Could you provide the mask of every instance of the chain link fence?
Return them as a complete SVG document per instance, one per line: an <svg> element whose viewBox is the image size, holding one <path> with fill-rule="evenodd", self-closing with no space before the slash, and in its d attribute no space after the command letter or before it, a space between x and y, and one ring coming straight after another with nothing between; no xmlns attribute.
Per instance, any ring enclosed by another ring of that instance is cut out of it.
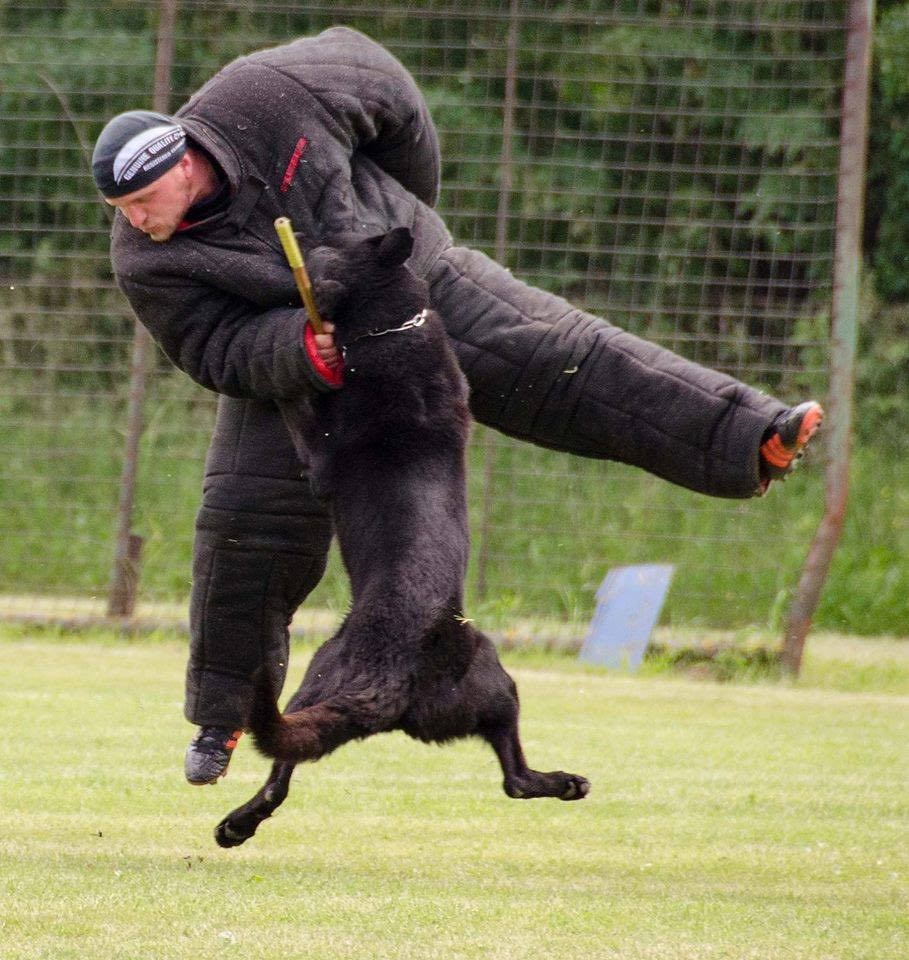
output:
<svg viewBox="0 0 909 960"><path fill-rule="evenodd" d="M123 570L136 571L139 615L168 617L188 596L191 537L214 398L138 347L130 310L113 283L107 254L108 216L87 170L91 147L106 118L137 107L177 108L215 69L245 52L340 23L359 28L388 46L418 78L440 130L444 163L441 211L457 241L493 254L517 274L652 340L793 401L826 394L829 380L842 110L850 5L844 2L547 0L401 3L168 0L157 2L21 2L1 4L0 277L0 615L99 618L123 610ZM821 458L779 497L741 503L708 501L619 465L558 456L476 429L471 458L473 541L470 606L503 623L534 617L578 626L590 617L599 580L614 565L652 561L677 565L664 620L671 627L782 623L824 508ZM336 610L345 603L343 577L336 562L308 606Z"/></svg>

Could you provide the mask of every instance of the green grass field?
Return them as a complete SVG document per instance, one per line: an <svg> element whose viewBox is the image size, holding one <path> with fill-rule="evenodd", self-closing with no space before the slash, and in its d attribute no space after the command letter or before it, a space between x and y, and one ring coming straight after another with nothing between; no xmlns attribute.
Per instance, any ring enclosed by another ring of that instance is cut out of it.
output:
<svg viewBox="0 0 909 960"><path fill-rule="evenodd" d="M519 958L553 956L674 959L903 960L907 954L909 711L909 649L905 643L832 639L810 644L805 680L791 683L717 684L659 673L636 677L603 674L569 659L537 653L506 658L522 690L524 742L531 761L544 769L559 766L591 777L593 793L582 803L507 800L492 753L476 742L430 748L394 734L347 747L318 765L299 769L294 791L280 812L245 847L223 852L210 834L220 816L256 790L268 766L243 740L228 778L215 788L191 788L181 781L182 752L191 729L181 718L183 642L166 636L129 643L101 633L70 637L0 626L3 685L0 752L0 954L3 960L196 960L203 957L276 958ZM299 677L308 649L295 647L291 677Z"/></svg>

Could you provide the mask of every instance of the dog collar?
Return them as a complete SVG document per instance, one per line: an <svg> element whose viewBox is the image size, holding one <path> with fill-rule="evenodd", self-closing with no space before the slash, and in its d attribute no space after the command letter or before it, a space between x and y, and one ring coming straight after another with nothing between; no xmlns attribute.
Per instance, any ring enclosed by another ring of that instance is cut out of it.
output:
<svg viewBox="0 0 909 960"><path fill-rule="evenodd" d="M383 336L388 334L406 331L423 326L428 318L429 308L424 308L421 312L403 323L398 327L381 330L376 330L368 331L356 337L343 346L341 351L342 357L346 357L346 353L350 346L358 341L368 338Z"/></svg>

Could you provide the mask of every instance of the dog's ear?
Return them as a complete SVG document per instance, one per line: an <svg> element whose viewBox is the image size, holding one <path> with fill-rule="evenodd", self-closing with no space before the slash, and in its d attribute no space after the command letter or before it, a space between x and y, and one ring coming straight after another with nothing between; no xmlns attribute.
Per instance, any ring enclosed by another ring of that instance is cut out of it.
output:
<svg viewBox="0 0 909 960"><path fill-rule="evenodd" d="M380 239L377 251L379 263L387 267L395 267L405 263L412 253L414 242L410 229L406 227L398 227L388 232Z"/></svg>
<svg viewBox="0 0 909 960"><path fill-rule="evenodd" d="M328 279L316 281L313 285L313 292L318 311L327 318L335 317L342 302L346 295L346 287L340 282Z"/></svg>

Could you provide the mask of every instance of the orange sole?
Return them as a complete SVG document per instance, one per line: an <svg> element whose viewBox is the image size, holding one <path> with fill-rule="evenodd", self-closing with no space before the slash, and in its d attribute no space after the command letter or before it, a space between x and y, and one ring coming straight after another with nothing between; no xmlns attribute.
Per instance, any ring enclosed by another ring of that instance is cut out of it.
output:
<svg viewBox="0 0 909 960"><path fill-rule="evenodd" d="M812 409L809 410L802 422L797 441L798 448L803 447L813 436L817 431L823 422L824 414L823 408L816 404Z"/></svg>
<svg viewBox="0 0 909 960"><path fill-rule="evenodd" d="M824 415L823 409L819 404L815 404L812 408L807 411L800 426L794 449L784 445L779 434L775 434L761 445L760 452L765 461L772 466L782 470L788 468L803 448L818 430L822 423Z"/></svg>

